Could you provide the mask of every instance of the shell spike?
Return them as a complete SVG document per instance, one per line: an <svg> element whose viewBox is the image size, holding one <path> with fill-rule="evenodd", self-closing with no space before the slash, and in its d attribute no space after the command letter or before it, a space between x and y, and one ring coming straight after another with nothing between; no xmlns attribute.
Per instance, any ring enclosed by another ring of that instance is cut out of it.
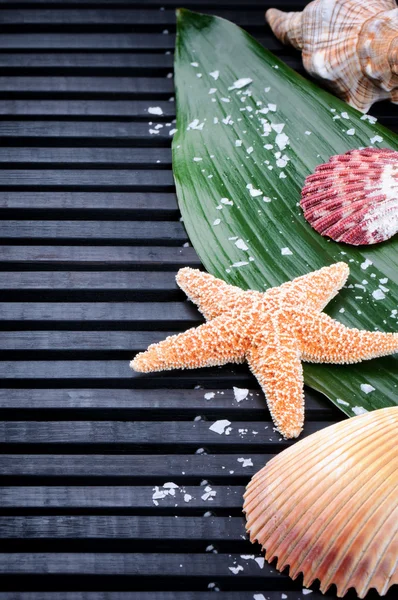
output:
<svg viewBox="0 0 398 600"><path fill-rule="evenodd" d="M301 50L303 46L302 33L302 12L285 12L272 8L266 11L266 19L274 33L283 44L290 44L297 49Z"/></svg>

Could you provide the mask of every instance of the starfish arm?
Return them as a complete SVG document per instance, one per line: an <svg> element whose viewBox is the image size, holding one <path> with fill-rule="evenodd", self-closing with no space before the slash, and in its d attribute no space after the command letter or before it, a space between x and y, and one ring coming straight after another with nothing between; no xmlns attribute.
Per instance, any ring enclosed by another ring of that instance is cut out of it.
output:
<svg viewBox="0 0 398 600"><path fill-rule="evenodd" d="M273 288L267 293L274 295L279 295L282 300L288 304L293 303L301 308L305 307L317 311L321 311L338 292L346 281L349 274L349 269L346 263L340 262L297 278L290 282L285 283L278 288Z"/></svg>
<svg viewBox="0 0 398 600"><path fill-rule="evenodd" d="M195 368L222 365L231 362L237 363L243 362L246 350L249 344L249 338L244 333L244 328L234 319L225 316L221 316L196 328L191 329L181 334L170 336L160 343L150 345L146 351L138 354L130 364L131 368L139 372L150 372L183 368Z"/></svg>
<svg viewBox="0 0 398 600"><path fill-rule="evenodd" d="M308 319L308 314L300 319L297 333L300 343L303 360L310 362L322 362L342 364L359 362L398 352L398 333L370 332L347 327L323 313L314 315L312 320Z"/></svg>
<svg viewBox="0 0 398 600"><path fill-rule="evenodd" d="M245 292L240 288L230 285L223 281L207 273L187 267L178 271L176 278L177 283L186 294L190 300L196 304L201 312L208 321L220 315L233 309L236 304Z"/></svg>
<svg viewBox="0 0 398 600"><path fill-rule="evenodd" d="M304 412L303 373L300 354L297 341L292 337L289 325L283 322L283 317L276 317L269 322L267 329L256 336L247 354L247 358L250 368L260 383L265 395L272 418L277 428L285 438L293 438L298 436L302 430L304 419Z"/></svg>

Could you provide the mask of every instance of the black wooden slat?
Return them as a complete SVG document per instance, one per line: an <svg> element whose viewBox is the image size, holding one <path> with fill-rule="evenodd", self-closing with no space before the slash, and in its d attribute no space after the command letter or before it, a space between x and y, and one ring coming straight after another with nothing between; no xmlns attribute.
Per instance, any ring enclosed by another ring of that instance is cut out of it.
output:
<svg viewBox="0 0 398 600"><path fill-rule="evenodd" d="M244 476L247 480L266 464L274 455L252 453L251 458L254 465L244 468L240 467L241 463L236 462L239 455L229 453L213 455L207 454L152 455L138 454L109 455L43 454L0 454L0 476L14 476L34 478L50 477L56 480L71 477L78 478L83 476L85 485L88 478L127 478L142 481L151 479L146 485L161 485L167 481L174 480L178 483L188 478L197 480L199 484L202 479L231 480Z"/></svg>
<svg viewBox="0 0 398 600"><path fill-rule="evenodd" d="M166 35L155 33L77 33L21 33L9 34L5 33L0 38L0 50L15 51L34 49L44 51L59 51L64 50L69 51L73 50L112 51L120 52L125 51L138 51L142 50L151 52L173 50L175 45L175 34ZM259 35L258 40L271 50L282 49L283 45L270 34L266 35L266 29L264 25L264 34Z"/></svg>
<svg viewBox="0 0 398 600"><path fill-rule="evenodd" d="M58 321L69 322L99 321L103 323L108 322L146 322L150 321L162 323L180 323L186 326L196 325L203 320L195 306L187 302L171 302L167 303L159 302L148 303L144 302L93 302L89 303L31 302L0 302L0 322L13 321L36 321L45 324Z"/></svg>
<svg viewBox="0 0 398 600"><path fill-rule="evenodd" d="M25 415L27 410L67 410L71 411L92 409L97 410L115 411L119 410L152 414L155 409L157 414L178 410L180 414L188 414L189 411L196 416L216 412L222 418L226 418L230 414L236 414L238 419L243 415L249 413L258 415L264 419L267 410L263 393L251 390L243 401L237 403L232 389L219 390L215 388L205 389L189 389L185 390L177 389L160 390L106 389L37 389L27 390L0 388L0 410L9 409L21 409ZM320 420L330 419L333 413L334 418L343 416L333 408L332 403L306 390L305 398L306 416ZM149 336L151 332L144 332ZM208 398L204 396L211 394Z"/></svg>
<svg viewBox="0 0 398 600"><path fill-rule="evenodd" d="M127 422L113 421L0 421L0 444L58 444L67 445L71 444L104 445L124 444L146 446L156 444L166 452L167 447L178 445L191 446L209 446L213 448L221 448L235 445L248 446L254 451L265 446L291 445L294 441L285 441L279 432L275 431L271 421L255 422L245 421L231 422L229 434L220 434L210 429L211 422L201 420L186 422L182 421L165 423L148 421ZM327 422L306 422L301 439L331 424ZM235 468L241 472L246 472L241 463L236 462Z"/></svg>
<svg viewBox="0 0 398 600"><path fill-rule="evenodd" d="M135 212L141 218L150 212L152 217L163 218L168 214L177 215L177 202L175 194L150 192L140 193L89 192L85 191L73 192L44 192L38 191L34 192L14 192L10 191L0 193L0 209L23 209L17 214L24 215L26 210L47 210L51 209L71 211L97 210L105 214L109 211ZM79 156L77 148L70 151L75 152ZM56 155L57 149L53 149ZM129 150L125 149L127 155Z"/></svg>
<svg viewBox="0 0 398 600"><path fill-rule="evenodd" d="M14 170L0 170L0 188L39 188L43 189L54 188L72 188L108 189L152 191L173 191L173 179L171 171L161 170L157 171L137 170L48 170L26 170L16 169ZM134 229L132 229L129 238L134 240L135 234ZM88 228L86 238L90 239L90 232ZM19 236L18 227L15 227L15 233ZM123 226L120 235L123 240ZM77 237L80 237L78 232L79 228L77 226ZM69 228L66 222L65 228ZM60 240L62 235L60 230ZM93 239L97 238L94 234Z"/></svg>
<svg viewBox="0 0 398 600"><path fill-rule="evenodd" d="M148 592L104 592L100 591L92 592L73 592L57 591L56 594L57 600L214 600L214 592L191 592L187 591L159 592L154 591ZM42 592L0 592L0 600L54 600L54 592ZM258 595L258 600L263 600L261 594L268 600L281 600L283 593L283 598L290 600L301 599L298 591L293 591L285 589L275 591L271 591L262 584L257 591ZM231 591L223 592L221 591L217 593L217 600L253 600L255 591ZM312 592L311 600L325 600L325 596L319 592Z"/></svg>
<svg viewBox="0 0 398 600"><path fill-rule="evenodd" d="M93 54L85 53L66 53L54 55L46 53L31 53L27 54L7 53L0 54L0 69L10 69L14 73L23 67L29 70L35 70L48 67L60 69L67 68L73 68L102 69L103 67L114 68L121 68L129 70L143 70L152 74L161 70L168 72L173 68L173 57L172 53L168 54L143 53L137 54L113 54L97 53Z"/></svg>
<svg viewBox="0 0 398 600"><path fill-rule="evenodd" d="M42 165L58 165L63 168L75 165L108 168L127 166L132 169L138 165L148 168L154 163L171 168L171 151L167 148L62 148L9 148L0 148L0 165L11 167L18 166L22 163L26 168L32 169ZM9 171L10 180L13 181L13 173ZM132 180L134 176L134 171L129 170ZM114 179L118 174L113 174L109 176ZM105 172L99 175L106 178ZM4 204L4 199L1 200L0 206ZM122 178L128 175L122 173ZM63 171L62 177L66 176Z"/></svg>
<svg viewBox="0 0 398 600"><path fill-rule="evenodd" d="M286 575L282 575L265 563L263 570L254 560L243 560L239 554L232 554L228 555L207 553L201 554L145 554L77 553L29 553L10 554L0 553L0 574L30 574L41 575L60 574L113 575L185 577L201 577L205 579L217 577L225 578L231 575L229 568L243 561L244 570L239 572L236 578L243 579L249 579L255 577L263 579L266 586L273 580L280 582L291 589L298 588Z"/></svg>
<svg viewBox="0 0 398 600"><path fill-rule="evenodd" d="M199 266L200 262L193 248L152 247L112 246L107 247L99 246L12 246L2 245L0 249L0 263L10 264L21 263L25 265L34 264L36 269L43 264L74 266L87 266L92 265L97 267L106 265L110 269L113 265L137 268L165 269L172 270L185 266Z"/></svg>
<svg viewBox="0 0 398 600"><path fill-rule="evenodd" d="M181 517L177 519L173 517L159 517L155 519L150 516L108 516L49 516L44 518L40 516L0 517L0 539L22 538L26 540L43 538L52 539L71 539L82 538L87 539L174 540L184 541L193 540L215 542L222 540L233 541L239 541L245 533L244 518L225 518ZM202 507L206 509L213 506L213 502L202 500ZM199 496L204 494L203 487Z"/></svg>
<svg viewBox="0 0 398 600"><path fill-rule="evenodd" d="M80 117L91 121L97 117L106 117L115 119L119 117L136 118L144 118L148 121L154 120L159 121L175 118L175 106L174 102L161 99L140 101L134 100L75 100L29 99L25 100L11 99L7 100L1 99L0 104L0 115L24 117L34 116L69 117ZM163 115L153 115L148 112L149 107L158 107L162 109Z"/></svg>
<svg viewBox="0 0 398 600"><path fill-rule="evenodd" d="M136 273L120 271L111 272L73 271L69 272L51 271L46 272L31 271L27 272L14 272L0 273L0 290L65 290L69 291L76 290L96 290L140 291L144 294L146 290L167 291L174 291L179 289L176 283L174 273L145 271Z"/></svg>
<svg viewBox="0 0 398 600"><path fill-rule="evenodd" d="M70 144L74 142L83 145L90 145L90 139L95 145L106 144L121 144L135 146L141 144L170 145L172 126L164 126L159 129L154 129L155 125L150 125L146 123L113 122L99 122L53 121L49 122L41 121L0 121L0 133L3 142L12 145L28 141L33 142L40 146L45 140L56 142L60 146ZM150 134L149 130L159 132Z"/></svg>
<svg viewBox="0 0 398 600"><path fill-rule="evenodd" d="M151 244L158 244L181 245L187 241L187 236L181 223L165 221L161 222L133 221L43 221L18 221L11 220L0 222L0 238L5 241L18 239L22 242L30 239L35 240L39 239L48 240L55 239L59 241L72 240L89 240L90 244L100 240L118 240L123 243L129 242L134 245ZM0 170L0 188L2 179ZM95 180L97 175L91 175ZM134 172L130 175L134 178ZM157 186L154 181L153 186Z"/></svg>
<svg viewBox="0 0 398 600"><path fill-rule="evenodd" d="M0 75L0 89L2 93L7 92L38 93L37 92L54 94L63 93L76 93L81 92L91 94L99 93L112 94L147 94L155 97L160 94L169 95L173 93L173 84L171 80L166 77L160 78L120 77L1 77Z"/></svg>
<svg viewBox="0 0 398 600"><path fill-rule="evenodd" d="M233 6L236 11L235 15L239 14L238 11L245 10L250 7L258 8L259 0L229 0L185 0L184 5L188 7L192 10L199 7L208 7ZM54 6L55 9L59 4L73 8L78 4L77 0L0 0L0 4L11 8L17 5L18 7L23 5L32 4L39 6ZM145 0L145 5L153 6L155 10L159 10L159 6L164 7L171 7L176 8L181 6L178 0ZM306 0L281 0L279 3L281 10L299 10L307 4ZM81 4L87 5L94 4L97 6L103 5L107 6L115 4L115 0L84 0ZM137 6L141 8L143 4L143 0L118 0L117 4L126 7ZM261 2L265 10L275 4L271 1Z"/></svg>
<svg viewBox="0 0 398 600"><path fill-rule="evenodd" d="M95 509L108 508L152 509L157 510L152 498L154 491L154 486L45 486L13 487L2 487L0 498L0 508L50 508L54 509L89 508ZM187 509L203 508L211 504L212 509L217 508L241 508L244 490L244 486L212 486L212 490L217 492L211 501L202 499L205 486L183 486L179 488L174 496L168 494L158 502L158 506L174 508L176 503L183 508L185 503ZM188 494L191 498L184 500L184 494Z"/></svg>

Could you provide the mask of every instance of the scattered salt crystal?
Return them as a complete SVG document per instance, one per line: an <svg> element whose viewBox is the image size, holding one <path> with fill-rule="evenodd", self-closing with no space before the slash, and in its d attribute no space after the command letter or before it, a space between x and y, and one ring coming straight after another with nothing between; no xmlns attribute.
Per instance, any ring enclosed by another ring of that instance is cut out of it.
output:
<svg viewBox="0 0 398 600"><path fill-rule="evenodd" d="M225 419L223 419L217 421L210 426L209 429L221 435L225 432L225 429L231 425L231 422Z"/></svg>
<svg viewBox="0 0 398 600"><path fill-rule="evenodd" d="M381 278L380 280L379 278L379 282L382 284L384 284L388 283L389 279L388 281L388 278Z"/></svg>
<svg viewBox="0 0 398 600"><path fill-rule="evenodd" d="M355 134L355 128L350 128L350 129L346 131L346 134L350 136L356 135Z"/></svg>
<svg viewBox="0 0 398 600"><path fill-rule="evenodd" d="M381 136L377 135L371 138L370 139L371 144L378 143L379 143L383 142L383 138Z"/></svg>
<svg viewBox="0 0 398 600"><path fill-rule="evenodd" d="M173 482L167 482L162 486L166 489L177 489L179 486Z"/></svg>
<svg viewBox="0 0 398 600"><path fill-rule="evenodd" d="M191 62L190 64L192 65L190 66L197 67L200 65L196 62Z"/></svg>
<svg viewBox="0 0 398 600"><path fill-rule="evenodd" d="M235 146L238 147L242 146L242 141L240 140L236 140L235 142Z"/></svg>
<svg viewBox="0 0 398 600"><path fill-rule="evenodd" d="M305 135L309 135L307 136L311 135L312 132L307 130L306 132L305 130Z"/></svg>
<svg viewBox="0 0 398 600"><path fill-rule="evenodd" d="M262 191L253 187L253 184L250 183L246 185L246 187L249 191L251 196L254 197L256 197L262 195L263 193Z"/></svg>
<svg viewBox="0 0 398 600"><path fill-rule="evenodd" d="M281 254L284 255L291 255L294 253L287 247L285 247L281 249Z"/></svg>
<svg viewBox="0 0 398 600"><path fill-rule="evenodd" d="M302 594L305 595L307 595L313 593L313 591L309 589L305 588L302 589Z"/></svg>
<svg viewBox="0 0 398 600"><path fill-rule="evenodd" d="M285 126L285 124L281 123L277 124L271 124L272 129L278 133L282 133L283 130Z"/></svg>
<svg viewBox="0 0 398 600"><path fill-rule="evenodd" d="M252 146L251 145L248 149L247 147L247 154L251 154L253 151L254 150Z"/></svg>
<svg viewBox="0 0 398 600"><path fill-rule="evenodd" d="M221 198L220 201L222 204L227 205L233 206L233 201L232 201L227 198Z"/></svg>
<svg viewBox="0 0 398 600"><path fill-rule="evenodd" d="M281 172L279 176L280 179L283 179L287 177L285 173L283 172Z"/></svg>
<svg viewBox="0 0 398 600"><path fill-rule="evenodd" d="M242 566L240 565L239 565L235 567L229 567L229 570L235 575L239 573L239 572L244 570Z"/></svg>
<svg viewBox="0 0 398 600"><path fill-rule="evenodd" d="M233 387L233 391L235 399L238 403L242 401L248 396L249 390L244 388Z"/></svg>
<svg viewBox="0 0 398 600"><path fill-rule="evenodd" d="M375 389L372 385L368 384L361 384L360 387L363 392L367 394L371 393L371 392L375 391Z"/></svg>
<svg viewBox="0 0 398 600"><path fill-rule="evenodd" d="M216 124L220 121L219 120L218 117L214 117L213 119L213 123Z"/></svg>
<svg viewBox="0 0 398 600"><path fill-rule="evenodd" d="M344 313L345 312L345 308L341 308L339 311L339 313Z"/></svg>
<svg viewBox="0 0 398 600"><path fill-rule="evenodd" d="M281 595L281 599L284 600L285 600L289 597L285 594L283 592Z"/></svg>
<svg viewBox="0 0 398 600"><path fill-rule="evenodd" d="M209 95L214 94L217 90L217 88L210 88L209 92L208 93Z"/></svg>
<svg viewBox="0 0 398 600"><path fill-rule="evenodd" d="M253 599L254 600L266 600L265 596L262 594L254 594Z"/></svg>
<svg viewBox="0 0 398 600"><path fill-rule="evenodd" d="M253 466L253 463L251 458L246 459L242 457L237 459L238 462L242 463L242 467L246 467Z"/></svg>
<svg viewBox="0 0 398 600"><path fill-rule="evenodd" d="M228 90L240 89L252 83L252 79L248 78L241 78L237 80L236 80L233 85L228 88Z"/></svg>
<svg viewBox="0 0 398 600"><path fill-rule="evenodd" d="M266 87L265 89L264 87L264 92L268 93L269 92L271 88L270 87Z"/></svg>
<svg viewBox="0 0 398 600"><path fill-rule="evenodd" d="M201 78L202 77L202 73L198 73L196 74L197 78Z"/></svg>
<svg viewBox="0 0 398 600"><path fill-rule="evenodd" d="M221 223L221 219L215 219L213 223L214 226L216 226L220 224Z"/></svg>
<svg viewBox="0 0 398 600"><path fill-rule="evenodd" d="M198 157L194 157L193 160L195 162L199 162L203 160L202 158Z"/></svg>
<svg viewBox="0 0 398 600"><path fill-rule="evenodd" d="M265 144L264 147L265 149L269 150L273 149L273 145L271 144Z"/></svg>
<svg viewBox="0 0 398 600"><path fill-rule="evenodd" d="M361 264L361 269L365 270L370 266L373 264L371 260L367 259L362 263Z"/></svg>
<svg viewBox="0 0 398 600"><path fill-rule="evenodd" d="M204 394L204 398L207 400L209 400L215 397L215 393L213 392L209 392Z"/></svg>
<svg viewBox="0 0 398 600"><path fill-rule="evenodd" d="M186 493L184 495L184 501L187 503L191 501L192 500L192 496L190 494Z"/></svg>
<svg viewBox="0 0 398 600"><path fill-rule="evenodd" d="M237 268L248 265L249 263L246 261L238 261L231 265L231 267Z"/></svg>
<svg viewBox="0 0 398 600"><path fill-rule="evenodd" d="M341 117L345 119L349 119L350 118L347 112L342 112L341 115Z"/></svg>
<svg viewBox="0 0 398 600"><path fill-rule="evenodd" d="M268 108L271 112L275 112L277 108L277 105L272 103L267 104Z"/></svg>
<svg viewBox="0 0 398 600"><path fill-rule="evenodd" d="M221 101L225 103L229 103L230 101L230 99L228 98L223 97L222 96Z"/></svg>
<svg viewBox="0 0 398 600"><path fill-rule="evenodd" d="M172 129L169 131L169 135L171 136L179 130L175 129Z"/></svg>
<svg viewBox="0 0 398 600"><path fill-rule="evenodd" d="M349 406L349 403L339 398L337 398L336 401L338 404L345 406Z"/></svg>
<svg viewBox="0 0 398 600"><path fill-rule="evenodd" d="M216 80L218 79L219 75L219 71L217 70L209 73L212 78Z"/></svg>
<svg viewBox="0 0 398 600"><path fill-rule="evenodd" d="M265 568L264 567L265 560L264 557L257 557L253 560L255 560L261 569Z"/></svg>
<svg viewBox="0 0 398 600"><path fill-rule="evenodd" d="M276 135L275 141L280 150L284 150L286 147L289 141L289 140L288 136L284 133L280 133Z"/></svg>
<svg viewBox="0 0 398 600"><path fill-rule="evenodd" d="M368 412L365 408L358 406L356 406L352 408L352 412L356 415L358 416L359 415L368 413Z"/></svg>
<svg viewBox="0 0 398 600"><path fill-rule="evenodd" d="M194 130L202 130L204 126L204 122L200 123L199 120L200 119L195 119L188 125L187 130L193 129Z"/></svg>
<svg viewBox="0 0 398 600"><path fill-rule="evenodd" d="M385 298L385 294L384 293L381 289L378 289L372 292L372 294L373 298L376 300L381 300Z"/></svg>
<svg viewBox="0 0 398 600"><path fill-rule="evenodd" d="M163 113L163 111L161 107L148 107L148 113L156 115L162 115Z"/></svg>
<svg viewBox="0 0 398 600"><path fill-rule="evenodd" d="M227 117L223 119L222 120L223 123L228 125L229 124L233 124L233 122L231 118L231 115L227 115Z"/></svg>
<svg viewBox="0 0 398 600"><path fill-rule="evenodd" d="M238 239L235 243L235 244L239 249L244 250L248 250L248 247L242 239Z"/></svg>
<svg viewBox="0 0 398 600"><path fill-rule="evenodd" d="M149 129L149 133L152 135L154 135L159 134L159 130L153 129Z"/></svg>
<svg viewBox="0 0 398 600"><path fill-rule="evenodd" d="M269 111L269 109L265 107L263 108L258 110L257 112L263 114L267 114Z"/></svg>

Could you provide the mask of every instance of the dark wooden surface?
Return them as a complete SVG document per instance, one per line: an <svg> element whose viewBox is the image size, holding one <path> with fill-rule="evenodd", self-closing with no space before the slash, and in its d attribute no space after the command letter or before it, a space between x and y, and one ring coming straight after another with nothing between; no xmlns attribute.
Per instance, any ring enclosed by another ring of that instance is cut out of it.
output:
<svg viewBox="0 0 398 600"><path fill-rule="evenodd" d="M0 0L0 329L0 600L210 600L218 589L221 600L303 600L301 579L294 582L265 563L264 569L254 559L261 550L247 542L241 510L242 496L247 480L276 453L289 446L274 430L262 395L246 366L206 369L141 376L130 371L127 361L149 344L201 322L200 315L176 286L174 276L180 266L201 266L180 222L171 169L170 132L175 118L172 71L175 34L175 0L14 0ZM186 0L183 5L226 17L244 27L301 73L299 54L280 45L263 22L267 2L251 0ZM304 436L344 417L324 399L308 393ZM383 102L371 111L386 125L398 130L397 108ZM230 436L220 436L208 429L216 419L229 419L232 429ZM153 500L154 490L168 482L176 483L175 494ZM234 398L232 386L249 387L250 395L240 404ZM273 2L285 10L303 7L304 0ZM148 114L149 106L161 106L162 116ZM311 599L323 598L314 584ZM206 486L216 493L206 500ZM244 567L236 576L229 567ZM244 468L241 458L252 459ZM148 132L158 124L157 134Z"/></svg>

